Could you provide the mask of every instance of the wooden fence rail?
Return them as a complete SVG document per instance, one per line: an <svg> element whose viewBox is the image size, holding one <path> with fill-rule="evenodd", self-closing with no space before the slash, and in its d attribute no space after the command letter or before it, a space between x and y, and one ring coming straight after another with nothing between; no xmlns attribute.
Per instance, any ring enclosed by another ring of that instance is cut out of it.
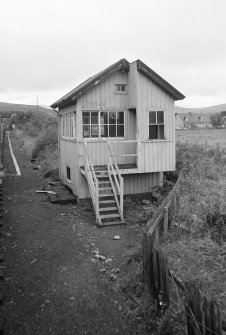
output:
<svg viewBox="0 0 226 335"><path fill-rule="evenodd" d="M186 301L185 304L185 308L187 316L187 323L188 335L210 335L215 334L222 335L222 322L221 311L217 303L212 300L208 300L205 296L202 296L199 289L190 283L186 283L185 288L185 297Z"/></svg>
<svg viewBox="0 0 226 335"><path fill-rule="evenodd" d="M158 241L160 236L168 232L170 218L168 217L173 215L169 213L169 208L173 206L173 211L177 207L181 181L183 177L183 171L182 171L173 189L163 202L157 209L154 215L147 223L146 231L143 236L143 269L144 281L149 294L154 298L159 306L169 307L170 303L170 297L169 278L171 277L174 282L185 294L185 309L187 316L187 327L188 335L214 335L212 334L222 335L222 329L226 331L225 321L222 323L221 311L217 303L208 299L200 293L199 289L192 283L188 283L184 284L173 274L169 270L167 257L159 250L155 246Z"/></svg>
<svg viewBox="0 0 226 335"><path fill-rule="evenodd" d="M168 261L166 256L154 247L154 243L153 238L150 234L146 234L143 239L144 245L144 272L145 282L147 286L149 294L155 299L160 306L164 305L167 308L170 304L169 286L168 265Z"/></svg>

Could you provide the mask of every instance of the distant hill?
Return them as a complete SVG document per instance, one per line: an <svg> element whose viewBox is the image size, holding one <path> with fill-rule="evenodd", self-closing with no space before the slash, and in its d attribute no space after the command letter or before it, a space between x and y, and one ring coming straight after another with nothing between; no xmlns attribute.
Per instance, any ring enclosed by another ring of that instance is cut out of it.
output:
<svg viewBox="0 0 226 335"><path fill-rule="evenodd" d="M50 116L56 116L56 113L51 108L47 108L40 106L38 106L38 109L36 105L15 104L11 103L1 102L0 103L0 113L13 113L11 114L18 112L35 112L44 113Z"/></svg>
<svg viewBox="0 0 226 335"><path fill-rule="evenodd" d="M176 107L176 113L188 113L205 114L212 114L219 113L223 111L226 111L226 104L220 104L222 105L208 106L210 107L196 108L185 108L177 106Z"/></svg>

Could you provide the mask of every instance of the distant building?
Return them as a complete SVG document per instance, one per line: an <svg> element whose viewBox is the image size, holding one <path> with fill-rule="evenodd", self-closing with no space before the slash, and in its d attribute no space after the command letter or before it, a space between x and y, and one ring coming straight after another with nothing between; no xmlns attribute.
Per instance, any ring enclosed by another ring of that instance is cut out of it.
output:
<svg viewBox="0 0 226 335"><path fill-rule="evenodd" d="M203 128L212 128L212 125L210 121L210 116L205 114L199 114L188 112L190 113L176 113L175 116L176 129Z"/></svg>

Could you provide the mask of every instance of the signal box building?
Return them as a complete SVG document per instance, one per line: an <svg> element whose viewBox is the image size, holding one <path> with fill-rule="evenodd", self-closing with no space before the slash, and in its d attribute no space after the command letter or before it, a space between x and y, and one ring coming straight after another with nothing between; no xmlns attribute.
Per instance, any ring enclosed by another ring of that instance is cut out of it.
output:
<svg viewBox="0 0 226 335"><path fill-rule="evenodd" d="M164 171L170 171L175 170L175 113L174 108L176 100L184 99L184 95L177 90L140 60L129 63L126 59L122 59L87 80L50 106L57 111L59 120L59 170L60 178L64 184L68 186L79 199L86 198L92 199L98 225L115 224L123 222L123 195L149 193L153 186L161 185Z"/></svg>

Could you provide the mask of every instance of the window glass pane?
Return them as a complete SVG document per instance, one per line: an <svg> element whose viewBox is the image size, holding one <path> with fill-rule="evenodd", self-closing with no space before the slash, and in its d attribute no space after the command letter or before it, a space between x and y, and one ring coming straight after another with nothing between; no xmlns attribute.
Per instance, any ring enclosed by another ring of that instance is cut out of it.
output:
<svg viewBox="0 0 226 335"><path fill-rule="evenodd" d="M116 124L116 112L109 112L109 124Z"/></svg>
<svg viewBox="0 0 226 335"><path fill-rule="evenodd" d="M109 137L116 137L116 125L109 125Z"/></svg>
<svg viewBox="0 0 226 335"><path fill-rule="evenodd" d="M159 125L158 128L158 138L160 139L164 139L164 125Z"/></svg>
<svg viewBox="0 0 226 335"><path fill-rule="evenodd" d="M83 137L85 138L86 137L90 137L90 126L84 125L83 128Z"/></svg>
<svg viewBox="0 0 226 335"><path fill-rule="evenodd" d="M91 126L91 137L98 137L99 133L98 135L98 127L99 129L98 125L94 125L96 126Z"/></svg>
<svg viewBox="0 0 226 335"><path fill-rule="evenodd" d="M124 124L124 112L117 112L117 124Z"/></svg>
<svg viewBox="0 0 226 335"><path fill-rule="evenodd" d="M69 167L67 165L66 169L66 173L68 181L69 180L71 180L71 172Z"/></svg>
<svg viewBox="0 0 226 335"><path fill-rule="evenodd" d="M115 84L115 87L116 91L120 91L120 84Z"/></svg>
<svg viewBox="0 0 226 335"><path fill-rule="evenodd" d="M106 125L101 125L101 137L108 137L108 126Z"/></svg>
<svg viewBox="0 0 226 335"><path fill-rule="evenodd" d="M90 124L90 112L83 112L82 116L83 114L83 124Z"/></svg>
<svg viewBox="0 0 226 335"><path fill-rule="evenodd" d="M117 125L117 137L124 137L124 125Z"/></svg>
<svg viewBox="0 0 226 335"><path fill-rule="evenodd" d="M150 113L149 111L149 124L156 124L156 112L155 111L151 111Z"/></svg>
<svg viewBox="0 0 226 335"><path fill-rule="evenodd" d="M157 126L155 125L149 125L149 139L157 139Z"/></svg>
<svg viewBox="0 0 226 335"><path fill-rule="evenodd" d="M121 91L124 92L125 92L126 85L124 84L119 85L121 86Z"/></svg>
<svg viewBox="0 0 226 335"><path fill-rule="evenodd" d="M98 112L91 112L91 124L96 124L97 126L98 122Z"/></svg>
<svg viewBox="0 0 226 335"><path fill-rule="evenodd" d="M157 123L160 124L164 124L164 112L162 111L157 111Z"/></svg>
<svg viewBox="0 0 226 335"><path fill-rule="evenodd" d="M101 112L100 115L100 124L107 124L108 122L108 113L106 112Z"/></svg>

